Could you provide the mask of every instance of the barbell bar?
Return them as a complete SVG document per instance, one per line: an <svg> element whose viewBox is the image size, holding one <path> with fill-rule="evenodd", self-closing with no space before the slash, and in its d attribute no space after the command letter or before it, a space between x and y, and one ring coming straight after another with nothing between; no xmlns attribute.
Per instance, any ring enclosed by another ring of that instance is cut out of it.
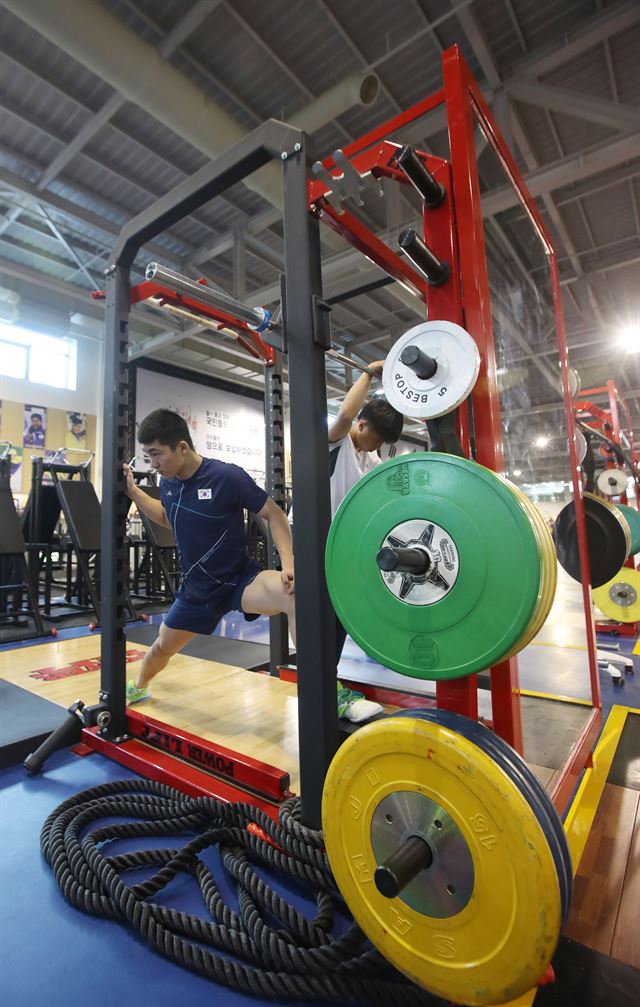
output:
<svg viewBox="0 0 640 1007"><path fill-rule="evenodd" d="M381 375L366 365L357 361L334 349L326 350L326 355L347 366L358 370L375 378L381 378Z"/></svg>

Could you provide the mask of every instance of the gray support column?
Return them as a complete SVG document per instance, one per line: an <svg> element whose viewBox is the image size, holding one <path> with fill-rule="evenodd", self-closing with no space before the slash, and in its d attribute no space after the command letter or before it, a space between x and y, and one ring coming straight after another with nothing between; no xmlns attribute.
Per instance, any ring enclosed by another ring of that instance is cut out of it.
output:
<svg viewBox="0 0 640 1007"><path fill-rule="evenodd" d="M317 220L307 212L306 174L305 165L308 138L303 135L302 149L284 160L284 218L286 293L283 317L288 343L288 368L291 421L292 472L294 492L294 551L295 555L299 741L302 817L304 824L315 829L321 827L321 803L324 778L338 744L334 618L324 576L324 548L330 522L329 474L327 438L327 415L324 349L314 338L313 295L321 294L320 246Z"/></svg>

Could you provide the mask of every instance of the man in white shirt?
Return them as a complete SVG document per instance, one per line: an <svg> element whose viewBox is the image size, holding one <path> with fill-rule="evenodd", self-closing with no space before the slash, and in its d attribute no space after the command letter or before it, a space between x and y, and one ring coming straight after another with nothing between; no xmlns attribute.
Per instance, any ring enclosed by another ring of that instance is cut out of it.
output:
<svg viewBox="0 0 640 1007"><path fill-rule="evenodd" d="M402 433L403 416L382 397L377 397L366 403L372 379L368 373L363 373L348 392L334 421L329 428L328 434L329 444L331 505L333 518L342 500L360 478L381 462L378 452L382 445L396 443ZM381 376L384 361L377 361L367 366Z"/></svg>
<svg viewBox="0 0 640 1007"><path fill-rule="evenodd" d="M366 403L373 377L367 373L363 373L348 392L334 421L328 430L331 506L333 518L342 500L359 479L381 462L378 452L384 443L391 444L397 442L402 433L403 416L382 397L376 397ZM352 720L365 720L382 710L378 705L361 699L357 693L344 696L345 710L341 711L341 691L339 687L339 715ZM347 633L337 618L336 643L336 668L340 660ZM381 376L384 361L377 361L367 366Z"/></svg>

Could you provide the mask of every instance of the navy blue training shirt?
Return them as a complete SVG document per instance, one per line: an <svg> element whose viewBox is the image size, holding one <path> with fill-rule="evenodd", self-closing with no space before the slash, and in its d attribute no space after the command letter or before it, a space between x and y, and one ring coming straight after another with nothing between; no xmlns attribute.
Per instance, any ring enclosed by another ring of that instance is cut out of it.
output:
<svg viewBox="0 0 640 1007"><path fill-rule="evenodd" d="M173 530L178 550L182 575L181 592L199 600L208 600L229 593L235 586L250 561L246 549L243 508L258 513L269 497L241 467L205 457L196 473L187 480L162 478L160 484L160 499Z"/></svg>

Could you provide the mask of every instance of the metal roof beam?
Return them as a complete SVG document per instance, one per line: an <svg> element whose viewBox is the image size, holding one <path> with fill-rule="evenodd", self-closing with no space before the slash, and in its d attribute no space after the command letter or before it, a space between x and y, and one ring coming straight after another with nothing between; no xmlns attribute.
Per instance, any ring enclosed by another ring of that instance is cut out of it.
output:
<svg viewBox="0 0 640 1007"><path fill-rule="evenodd" d="M640 131L605 144L592 150L571 155L532 171L525 175L524 179L530 193L534 196L542 195L564 186L602 172L623 162L637 159L640 148ZM492 216L509 208L520 205L520 199L512 186L504 186L486 193L482 201L482 216Z"/></svg>
<svg viewBox="0 0 640 1007"><path fill-rule="evenodd" d="M149 354L163 346L167 346L177 341L192 337L207 329L207 325L196 324L190 326L183 330L171 330L163 332L158 335L135 343L130 346L128 354L128 360L130 361Z"/></svg>
<svg viewBox="0 0 640 1007"><path fill-rule="evenodd" d="M502 80L488 42L473 10L468 8L458 12L458 19L464 30L468 40L490 87L495 90L502 86Z"/></svg>
<svg viewBox="0 0 640 1007"><path fill-rule="evenodd" d="M122 228L122 224L109 220L50 191L38 192L32 182L6 169L0 168L0 182L15 191L25 193L41 205L52 207L69 217L83 222L99 230L105 234L118 236ZM182 265L182 257L177 256L164 246L152 242L145 247L155 257L178 266ZM124 222L128 215L127 211L120 209Z"/></svg>
<svg viewBox="0 0 640 1007"><path fill-rule="evenodd" d="M544 108L627 132L631 130L640 130L640 109L629 105L578 93L573 91L532 81L515 79L506 83L506 90L511 96L528 104Z"/></svg>
<svg viewBox="0 0 640 1007"><path fill-rule="evenodd" d="M187 256L186 264L196 266L231 250L234 238L232 233L228 232L212 243L203 246L195 250ZM244 234L257 234L267 229L282 219L282 211L273 207L260 213L247 222L244 228Z"/></svg>
<svg viewBox="0 0 640 1007"><path fill-rule="evenodd" d="M48 212L42 207L38 205L39 212L53 234L94 289L99 290L100 286L91 274L76 251L52 219Z"/></svg>
<svg viewBox="0 0 640 1007"><path fill-rule="evenodd" d="M85 152L81 155L100 169L112 175L120 182L124 182L138 190L141 198L146 204L150 197L158 197L160 194L152 189L148 183L137 180L129 173L122 171L112 163L108 163L104 158L99 159ZM38 121L32 117L30 118L5 96L0 108L44 135L48 139L61 143L60 137L47 126L44 121ZM216 235L216 229L200 216L192 219L199 225L206 228L211 234ZM177 243L183 245L189 252L192 247L184 238L166 231L167 235ZM187 177L184 171L171 164L171 167L178 171L183 178ZM36 192L45 191L38 188L38 181L34 181ZM131 216L131 210L126 210L126 217ZM69 182L71 188L75 187L75 182ZM232 206L234 212L239 213L237 207ZM166 160L162 159L164 163L169 164Z"/></svg>
<svg viewBox="0 0 640 1007"><path fill-rule="evenodd" d="M532 52L527 56L515 61L511 69L514 76L530 78L536 78L564 65L582 53L596 46L604 40L633 26L640 21L640 4L635 0L625 0L607 8L605 12L597 14L582 21L579 28L564 34L559 41L555 41Z"/></svg>
<svg viewBox="0 0 640 1007"><path fill-rule="evenodd" d="M459 13L459 19L467 35L468 39L484 73L488 84L495 91L502 87L501 76L494 56L473 10L467 9ZM503 119L510 128L507 133L512 132L529 169L537 169L538 162L529 142L522 122L515 109L503 105L500 110ZM554 223L574 268L578 275L582 275L582 270L575 247L553 200L549 194L545 194L543 198L546 209ZM501 226L498 221L493 222L501 232ZM549 381L549 375L543 370L544 377ZM482 206L484 207L486 199L483 195Z"/></svg>

